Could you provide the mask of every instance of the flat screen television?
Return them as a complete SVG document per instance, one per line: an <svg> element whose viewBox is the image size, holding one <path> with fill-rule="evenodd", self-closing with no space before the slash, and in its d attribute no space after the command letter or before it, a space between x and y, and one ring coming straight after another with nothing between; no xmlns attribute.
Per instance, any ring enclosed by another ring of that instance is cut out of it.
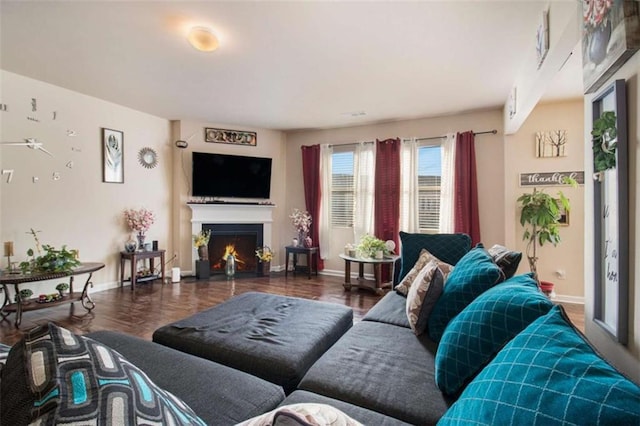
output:
<svg viewBox="0 0 640 426"><path fill-rule="evenodd" d="M209 153L193 152L192 161L192 168L193 196L268 199L270 195L270 187L272 163L272 158L267 158L229 155Z"/></svg>

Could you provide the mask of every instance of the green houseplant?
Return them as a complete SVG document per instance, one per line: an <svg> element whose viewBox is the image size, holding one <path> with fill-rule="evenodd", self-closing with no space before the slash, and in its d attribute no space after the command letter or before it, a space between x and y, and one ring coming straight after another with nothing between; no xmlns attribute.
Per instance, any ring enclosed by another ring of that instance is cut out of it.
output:
<svg viewBox="0 0 640 426"><path fill-rule="evenodd" d="M57 289L59 293L62 298L64 291L68 290L69 288L69 284L62 282L63 283L59 283L56 287L56 291Z"/></svg>
<svg viewBox="0 0 640 426"><path fill-rule="evenodd" d="M385 243L386 242L368 234L365 234L360 240L359 244L357 245L356 249L362 257L366 257L375 258L377 253L381 252L385 255L391 254Z"/></svg>
<svg viewBox="0 0 640 426"><path fill-rule="evenodd" d="M39 255L35 258L35 253L33 249L28 249L27 254L32 260L22 262L18 265L23 275L31 272L40 273L48 273L69 272L75 267L80 265L78 258L78 254L77 250L68 250L64 244L60 250L52 246L44 244L41 245L36 233L39 232L31 229L30 232L33 236L36 244L36 249ZM45 254L41 254L43 250Z"/></svg>
<svg viewBox="0 0 640 426"><path fill-rule="evenodd" d="M522 194L517 200L521 209L520 216L520 224L524 227L523 240L527 240L526 253L530 268L536 280L540 285L540 282L537 271L537 264L538 258L537 251L538 243L541 247L546 243L550 243L556 246L561 240L558 227L561 216L561 208L568 212L570 211L570 202L562 192L558 190L557 198L541 190L534 188L533 192ZM576 181L570 178L565 178L563 182L576 187Z"/></svg>

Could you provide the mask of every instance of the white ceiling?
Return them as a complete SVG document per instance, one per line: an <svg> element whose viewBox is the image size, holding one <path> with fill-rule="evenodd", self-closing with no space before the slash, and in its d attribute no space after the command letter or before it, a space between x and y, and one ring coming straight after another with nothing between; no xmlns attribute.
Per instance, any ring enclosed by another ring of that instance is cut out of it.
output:
<svg viewBox="0 0 640 426"><path fill-rule="evenodd" d="M0 1L0 66L4 69L169 119L179 119L286 130L335 127L389 120L443 115L503 106L523 60L523 53L533 48L540 13L546 1L307 2L197 2L185 1L38 2ZM210 25L221 39L221 47L214 53L200 53L187 44L185 35L192 25ZM582 96L575 73L554 89L555 98Z"/></svg>

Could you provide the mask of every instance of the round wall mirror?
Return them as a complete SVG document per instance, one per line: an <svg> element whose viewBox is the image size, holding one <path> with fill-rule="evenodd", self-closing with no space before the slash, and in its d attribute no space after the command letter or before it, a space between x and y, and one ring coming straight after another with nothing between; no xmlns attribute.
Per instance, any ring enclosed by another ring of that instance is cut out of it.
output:
<svg viewBox="0 0 640 426"><path fill-rule="evenodd" d="M147 169L151 169L157 166L158 162L157 155L156 151L151 148L145 147L140 150L138 154L138 158L141 165Z"/></svg>

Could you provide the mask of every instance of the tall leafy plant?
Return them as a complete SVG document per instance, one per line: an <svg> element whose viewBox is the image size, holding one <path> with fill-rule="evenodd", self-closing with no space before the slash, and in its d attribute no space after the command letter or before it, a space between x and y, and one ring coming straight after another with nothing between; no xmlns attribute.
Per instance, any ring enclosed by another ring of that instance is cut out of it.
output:
<svg viewBox="0 0 640 426"><path fill-rule="evenodd" d="M546 243L550 243L556 246L561 240L558 226L561 216L561 208L568 212L570 211L570 202L562 192L558 190L557 197L548 194L542 190L537 190L535 187L533 193L526 193L521 195L517 200L521 208L520 223L524 228L523 239L527 241L526 252L531 271L538 282L537 265L538 258L537 251L538 245L542 246ZM576 182L572 179L565 179L565 182L575 186Z"/></svg>

